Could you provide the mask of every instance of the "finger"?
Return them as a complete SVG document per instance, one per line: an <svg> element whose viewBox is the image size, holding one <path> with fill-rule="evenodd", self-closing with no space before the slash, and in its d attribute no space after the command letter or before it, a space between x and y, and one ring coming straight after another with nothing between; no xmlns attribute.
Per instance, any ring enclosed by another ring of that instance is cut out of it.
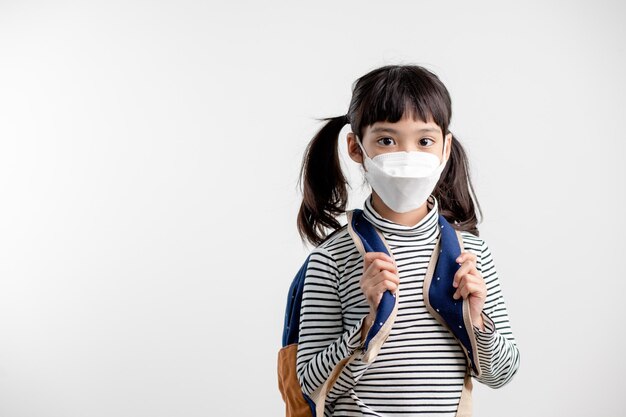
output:
<svg viewBox="0 0 626 417"><path fill-rule="evenodd" d="M372 277L372 281L375 283L374 285L384 281L389 281L396 287L400 284L400 280L397 274L394 273L386 270L384 270Z"/></svg>
<svg viewBox="0 0 626 417"><path fill-rule="evenodd" d="M467 283L472 285L472 293L479 293L486 297L487 291L487 287L482 275L478 274L479 275L471 274L467 274Z"/></svg>
<svg viewBox="0 0 626 417"><path fill-rule="evenodd" d="M453 293L453 298L457 299L461 297L463 293L466 289L468 285L468 279L467 275L464 275L461 279L454 294Z"/></svg>
<svg viewBox="0 0 626 417"><path fill-rule="evenodd" d="M393 265L386 263L381 263L384 261L376 260L370 266L363 274L363 279L375 283L382 281L380 275L385 272L390 274L397 275L397 272Z"/></svg>
<svg viewBox="0 0 626 417"><path fill-rule="evenodd" d="M455 299L466 298L468 293L468 290L470 286L464 279L453 295L454 300Z"/></svg>
<svg viewBox="0 0 626 417"><path fill-rule="evenodd" d="M468 250L463 250L459 256L456 260L457 263L461 264L467 260L473 260L476 264L477 260L477 255L472 252L466 251Z"/></svg>
<svg viewBox="0 0 626 417"><path fill-rule="evenodd" d="M470 271L465 273L460 272L461 270L460 268L455 275L452 286L453 285L454 288L458 288L463 285L464 282L484 283L484 279L483 279L481 274L475 270Z"/></svg>
<svg viewBox="0 0 626 417"><path fill-rule="evenodd" d="M393 292L395 292L399 285L399 278L394 274L388 271L382 271L366 280L362 287L364 292L368 292L375 288L380 287L381 285L385 286Z"/></svg>
<svg viewBox="0 0 626 417"><path fill-rule="evenodd" d="M390 256L383 252L367 252L364 256L364 269L366 269L375 259L379 259L395 264L395 260Z"/></svg>
<svg viewBox="0 0 626 417"><path fill-rule="evenodd" d="M396 265L380 258L375 258L371 263L366 269L363 275L370 276L374 276L381 271L386 270L397 274L397 270Z"/></svg>
<svg viewBox="0 0 626 417"><path fill-rule="evenodd" d="M461 294L463 298L467 298L471 295L477 296L481 296L482 295L482 291L478 284L474 283L469 283L461 290Z"/></svg>
<svg viewBox="0 0 626 417"><path fill-rule="evenodd" d="M373 308L377 308L382 298L382 295L388 290L395 294L397 287L393 286L395 285L389 281L383 281L372 287L370 291L368 291L367 296L368 299Z"/></svg>
<svg viewBox="0 0 626 417"><path fill-rule="evenodd" d="M484 285L475 281L476 277L471 277L475 280L464 279L453 295L453 298L458 299L459 297L466 298L472 294L477 296L482 297L486 296L486 289Z"/></svg>
<svg viewBox="0 0 626 417"><path fill-rule="evenodd" d="M389 280L384 280L378 283L373 287L376 292L381 294L388 290L393 293L395 293L398 287L399 286L395 283Z"/></svg>
<svg viewBox="0 0 626 417"><path fill-rule="evenodd" d="M453 287L457 287L462 276L469 274L480 275L476 267L475 261L467 259L456 272L453 281Z"/></svg>
<svg viewBox="0 0 626 417"><path fill-rule="evenodd" d="M373 274L364 274L361 280L361 288L363 292L367 294L369 292L378 285L387 281L394 287L388 287L394 290L391 292L395 292L400 283L399 277L396 273L386 270L375 271Z"/></svg>
<svg viewBox="0 0 626 417"><path fill-rule="evenodd" d="M368 252L364 254L364 258L367 262L371 262L373 260L378 258L386 260L393 263L394 259L393 258L384 252Z"/></svg>

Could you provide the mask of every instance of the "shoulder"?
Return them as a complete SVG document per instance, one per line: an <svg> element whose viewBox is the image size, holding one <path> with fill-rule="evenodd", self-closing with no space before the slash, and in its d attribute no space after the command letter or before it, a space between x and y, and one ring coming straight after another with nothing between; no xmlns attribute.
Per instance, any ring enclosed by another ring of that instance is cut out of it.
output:
<svg viewBox="0 0 626 417"><path fill-rule="evenodd" d="M466 231L458 231L461 235L463 241L464 249L473 252L477 253L477 256L481 252L484 242L482 238L475 235L470 232Z"/></svg>
<svg viewBox="0 0 626 417"><path fill-rule="evenodd" d="M311 260L323 261L326 263L330 263L336 266L336 256L339 248L345 243L346 237L350 237L346 226L344 225L330 234L317 246L311 251L310 256Z"/></svg>
<svg viewBox="0 0 626 417"><path fill-rule="evenodd" d="M359 262L360 254L348 230L345 225L335 231L316 247L312 250L310 259L319 262L323 262L327 264L327 268L335 270L339 280L349 271L353 268L354 264Z"/></svg>
<svg viewBox="0 0 626 417"><path fill-rule="evenodd" d="M350 237L345 226L335 231L310 252L307 262L304 284L305 288L314 289L317 291L333 292L338 291L344 268L342 258L341 248L346 236Z"/></svg>
<svg viewBox="0 0 626 417"><path fill-rule="evenodd" d="M312 252L326 252L332 256L341 250L347 244L351 243L352 239L348 231L347 225L344 225L338 229L337 229L327 236Z"/></svg>

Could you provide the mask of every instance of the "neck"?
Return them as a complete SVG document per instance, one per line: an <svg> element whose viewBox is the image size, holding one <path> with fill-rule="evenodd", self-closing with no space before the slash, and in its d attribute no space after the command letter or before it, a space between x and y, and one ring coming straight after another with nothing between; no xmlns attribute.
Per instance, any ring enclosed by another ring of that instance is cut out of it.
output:
<svg viewBox="0 0 626 417"><path fill-rule="evenodd" d="M390 209L373 190L372 193L372 205L377 212L383 217L395 223L410 227L415 225L423 219L428 213L428 202L426 201L417 209L404 213L398 213Z"/></svg>

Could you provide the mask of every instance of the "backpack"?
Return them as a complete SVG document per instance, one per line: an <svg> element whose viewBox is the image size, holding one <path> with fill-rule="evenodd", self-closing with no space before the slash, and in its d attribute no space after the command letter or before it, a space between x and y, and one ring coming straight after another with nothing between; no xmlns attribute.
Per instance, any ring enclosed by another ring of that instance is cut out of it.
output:
<svg viewBox="0 0 626 417"><path fill-rule="evenodd" d="M326 396L344 368L357 357L366 363L370 363L374 361L390 332L396 316L399 303L395 295L388 291L383 294L376 313L376 317L367 334L365 341L348 357L343 360L333 369L325 382L310 396L303 393L297 376L296 367L301 303L307 266L311 255L309 254L293 280L288 293L283 329L282 346L278 354L278 383L281 394L286 406L286 417L323 417ZM428 311L445 327L450 331L465 353L467 366L463 387L456 416L461 417L471 416L472 370L476 376L481 376L475 335L470 318L469 303L467 299L456 300L452 297L456 289L452 286L454 275L460 266L456 261L463 247L463 241L460 232L454 229L440 213L438 219L440 232L424 278L423 290L424 302ZM393 256L381 232L374 227L365 217L361 209L355 209L347 212L347 224L329 235L325 240L346 227L361 255L370 252L383 252L390 256Z"/></svg>

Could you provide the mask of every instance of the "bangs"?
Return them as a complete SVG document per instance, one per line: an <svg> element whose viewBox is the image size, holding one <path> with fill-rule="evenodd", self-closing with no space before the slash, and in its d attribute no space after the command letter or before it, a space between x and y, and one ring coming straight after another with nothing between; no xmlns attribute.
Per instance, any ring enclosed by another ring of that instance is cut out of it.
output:
<svg viewBox="0 0 626 417"><path fill-rule="evenodd" d="M451 105L448 92L445 87L434 74L410 67L385 67L387 71L381 71L378 75L371 73L367 75L368 79L357 80L359 92L363 94L359 99L361 106L355 113L359 130L375 123L384 121L394 123L406 116L426 123L431 120L440 127L445 136L447 132L451 116Z"/></svg>

